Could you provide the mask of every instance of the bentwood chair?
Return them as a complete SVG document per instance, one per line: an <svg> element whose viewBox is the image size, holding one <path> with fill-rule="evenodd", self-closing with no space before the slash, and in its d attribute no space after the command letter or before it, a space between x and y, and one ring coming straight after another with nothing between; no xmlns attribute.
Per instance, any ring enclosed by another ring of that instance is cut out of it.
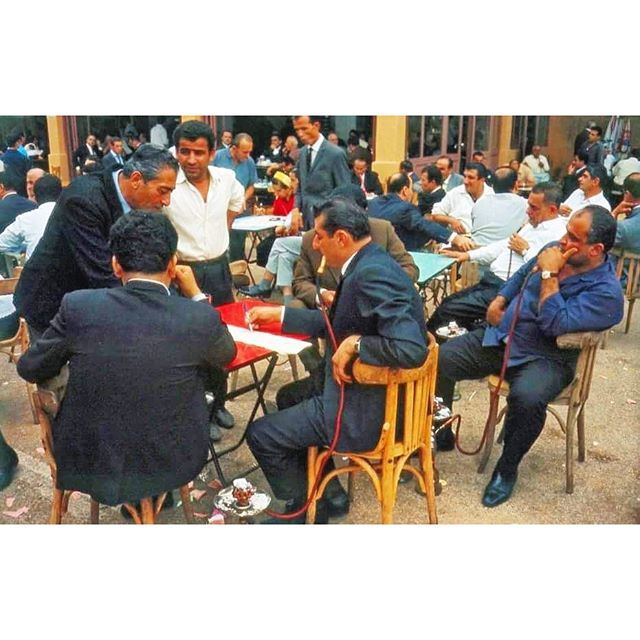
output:
<svg viewBox="0 0 640 640"><path fill-rule="evenodd" d="M33 400L39 420L41 440L46 460L49 465L53 484L53 498L49 524L61 524L62 516L67 513L69 499L73 491L57 489L57 465L53 452L53 442L51 422L51 418L55 416L59 407L56 395L50 390L38 389L33 392ZM166 491L155 498L147 497L141 499L139 508L126 502L125 507L131 515L135 524L155 524L167 494ZM189 525L194 520L193 509L190 500L190 493L188 485L184 485L179 489L186 521ZM92 498L90 508L90 524L99 524L99 503Z"/></svg>
<svg viewBox="0 0 640 640"><path fill-rule="evenodd" d="M571 383L548 405L547 410L557 421L565 435L566 479L566 493L571 494L574 488L574 472L573 451L574 429L577 423L578 445L578 462L585 462L585 405L589 396L596 354L606 332L585 332L583 333L570 333L557 337L556 342L559 349L579 349L580 353L576 367L575 375ZM484 472L491 453L496 425L502 421L507 407L498 412L498 403L495 403L494 410L491 412L486 439L478 468L479 473ZM491 375L488 380L489 391L494 393L499 381L499 376ZM499 396L506 398L509 393L509 384L504 380L500 387ZM567 406L566 418L563 418L553 405ZM502 442L503 433L501 432L497 442Z"/></svg>
<svg viewBox="0 0 640 640"><path fill-rule="evenodd" d="M625 327L625 334L629 332L633 308L635 301L640 295L640 254L615 249L610 252L618 257L616 268L616 275L620 280L626 269L626 284L624 294L628 301L627 315Z"/></svg>
<svg viewBox="0 0 640 640"><path fill-rule="evenodd" d="M348 464L329 471L321 480L307 512L307 522L314 522L317 502L322 496L329 481L334 477L349 473L349 497L351 501L353 490L353 474L358 471L365 472L373 484L381 510L382 524L391 524L401 472L406 469L416 477L426 497L429 523L437 524L431 432L433 413L433 401L436 379L438 347L433 336L429 335L428 356L422 367L411 369L397 369L367 365L358 360L354 363L353 374L355 381L361 384L384 385L386 389L385 412L379 442L373 450L365 452L333 452L337 456L348 459ZM329 450L311 446L308 451L308 490L310 495L324 462L329 456ZM398 410L401 405L401 399L404 399L403 419L403 434L398 436ZM411 465L410 457L417 452L419 457L420 470Z"/></svg>

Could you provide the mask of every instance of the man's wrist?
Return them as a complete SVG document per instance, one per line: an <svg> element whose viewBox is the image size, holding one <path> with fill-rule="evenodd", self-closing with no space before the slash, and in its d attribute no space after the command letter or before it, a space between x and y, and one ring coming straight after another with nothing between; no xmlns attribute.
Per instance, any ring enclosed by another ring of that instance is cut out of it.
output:
<svg viewBox="0 0 640 640"><path fill-rule="evenodd" d="M200 291L190 296L190 299L196 302L199 302L205 300L209 300L209 296L208 295Z"/></svg>

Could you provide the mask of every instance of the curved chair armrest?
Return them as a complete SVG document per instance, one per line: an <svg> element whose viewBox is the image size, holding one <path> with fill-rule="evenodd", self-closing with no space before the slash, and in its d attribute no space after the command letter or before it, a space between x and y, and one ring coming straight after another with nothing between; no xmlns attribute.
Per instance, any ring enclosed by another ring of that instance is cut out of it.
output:
<svg viewBox="0 0 640 640"><path fill-rule="evenodd" d="M602 331L600 332L581 332L569 333L561 335L556 338L556 344L561 349L580 349L598 346L604 338L606 331Z"/></svg>

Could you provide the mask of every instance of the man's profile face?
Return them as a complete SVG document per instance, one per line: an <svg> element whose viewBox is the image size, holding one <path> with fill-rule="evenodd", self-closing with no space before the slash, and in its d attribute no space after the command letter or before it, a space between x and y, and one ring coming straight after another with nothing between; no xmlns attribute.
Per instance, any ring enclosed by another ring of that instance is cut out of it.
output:
<svg viewBox="0 0 640 640"><path fill-rule="evenodd" d="M338 145L339 141L337 134L332 132L332 133L329 134L327 139L331 144Z"/></svg>
<svg viewBox="0 0 640 640"><path fill-rule="evenodd" d="M484 163L484 154L480 153L478 154L473 154L472 159L473 162Z"/></svg>
<svg viewBox="0 0 640 640"><path fill-rule="evenodd" d="M116 141L111 144L111 148L113 152L119 155L122 155L123 151L123 145L122 141L118 140L119 141Z"/></svg>
<svg viewBox="0 0 640 640"><path fill-rule="evenodd" d="M94 146L96 143L96 137L93 135L89 135L86 140L87 144L91 145L89 146Z"/></svg>
<svg viewBox="0 0 640 640"><path fill-rule="evenodd" d="M429 179L428 173L421 173L420 178L420 182L423 192L429 193L434 190L436 185L435 181Z"/></svg>
<svg viewBox="0 0 640 640"><path fill-rule="evenodd" d="M271 136L271 148L276 148L280 146L281 142L281 140L279 136Z"/></svg>
<svg viewBox="0 0 640 640"><path fill-rule="evenodd" d="M442 175L445 180L448 178L452 170L449 166L449 162L445 159L438 159L436 162L436 166Z"/></svg>
<svg viewBox="0 0 640 640"><path fill-rule="evenodd" d="M331 237L324 228L325 215L321 214L315 218L314 225L314 235L312 245L315 250L320 252L325 258L328 266L334 268L340 268L342 265L342 260L340 252L340 243L339 245L340 230L336 231Z"/></svg>
<svg viewBox="0 0 640 640"><path fill-rule="evenodd" d="M297 118L294 122L294 129L299 140L306 145L314 145L320 134L320 126L318 122L312 123L307 115Z"/></svg>
<svg viewBox="0 0 640 640"><path fill-rule="evenodd" d="M238 145L232 147L232 153L235 157L233 158L239 163L246 161L250 157L253 147L253 143L245 139L243 139Z"/></svg>
<svg viewBox="0 0 640 640"><path fill-rule="evenodd" d="M229 131L223 131L221 139L223 144L227 146L231 145L232 139L232 133Z"/></svg>
<svg viewBox="0 0 640 640"><path fill-rule="evenodd" d="M477 197L482 191L484 179L480 178L476 169L469 170L465 170L463 175L464 181L464 185L467 192L473 197Z"/></svg>
<svg viewBox="0 0 640 640"><path fill-rule="evenodd" d="M544 200L544 193L535 193L531 192L528 197L528 202L527 213L530 223L535 227L550 213L548 204Z"/></svg>
<svg viewBox="0 0 640 640"><path fill-rule="evenodd" d="M592 129L589 129L588 138L590 143L591 142L595 142L599 140L601 136L598 132Z"/></svg>
<svg viewBox="0 0 640 640"><path fill-rule="evenodd" d="M176 158L185 175L190 182L199 181L205 179L208 174L208 166L210 161L213 156L213 149L210 149L206 138L201 137L194 140L180 139L176 148Z"/></svg>
<svg viewBox="0 0 640 640"><path fill-rule="evenodd" d="M359 177L363 176L367 169L367 162L361 159L354 160L353 168L354 174Z"/></svg>
<svg viewBox="0 0 640 640"><path fill-rule="evenodd" d="M540 155L541 149L541 147L537 145L534 145L532 148L532 153L535 158L536 158Z"/></svg>
<svg viewBox="0 0 640 640"><path fill-rule="evenodd" d="M592 191L597 188L599 184L599 179L597 182L591 175L588 170L583 170L578 179L578 186L584 193L588 193Z"/></svg>
<svg viewBox="0 0 640 640"><path fill-rule="evenodd" d="M141 174L134 171L130 178L131 184L131 197L127 200L129 205L134 209L149 209L159 211L164 206L169 206L171 197L171 193L175 187L176 181L176 173L172 168L166 167L159 172L156 178L150 180L145 182Z"/></svg>
<svg viewBox="0 0 640 640"><path fill-rule="evenodd" d="M568 221L565 235L560 239L560 245L563 252L573 248L577 249L577 252L568 258L567 263L575 267L581 267L587 265L596 254L598 245L589 244L587 239L591 228L591 215L587 212L577 212Z"/></svg>
<svg viewBox="0 0 640 640"><path fill-rule="evenodd" d="M28 171L26 175L26 188L27 194L29 199L34 200L35 198L34 190L34 186L38 179L43 176L45 172L41 168L36 168Z"/></svg>

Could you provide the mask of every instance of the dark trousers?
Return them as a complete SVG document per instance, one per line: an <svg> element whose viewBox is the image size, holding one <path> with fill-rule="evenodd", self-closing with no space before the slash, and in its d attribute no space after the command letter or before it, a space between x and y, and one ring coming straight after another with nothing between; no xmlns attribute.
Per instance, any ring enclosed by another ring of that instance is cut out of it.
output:
<svg viewBox="0 0 640 640"><path fill-rule="evenodd" d="M224 255L215 260L199 262L183 262L192 268L197 282L201 290L212 297L212 305L215 307L233 302L232 278L227 257ZM227 391L227 384L228 374L222 369L216 368L211 371L207 387L214 395L213 411L223 408Z"/></svg>
<svg viewBox="0 0 640 640"><path fill-rule="evenodd" d="M17 311L15 311L6 316L0 317L0 341L14 337L18 330L19 324L19 316Z"/></svg>
<svg viewBox="0 0 640 640"><path fill-rule="evenodd" d="M523 364L507 368L505 377L510 387L507 410L504 424L505 434L503 451L497 466L504 476L512 477L523 457L529 450L541 432L545 421L547 404L568 385L574 376L575 366L573 362L556 361L546 358L540 358ZM440 345L436 394L441 397L447 406L452 407L453 389L456 381L467 379L480 379L490 374L499 374L504 354L504 347L482 347L482 340L486 329L480 328Z"/></svg>
<svg viewBox="0 0 640 640"><path fill-rule="evenodd" d="M229 235L229 257L232 262L246 259L244 248L247 235L247 231L230 230ZM246 217L252 215L251 211L246 211L236 216L237 218Z"/></svg>
<svg viewBox="0 0 640 640"><path fill-rule="evenodd" d="M427 324L428 331L435 335L436 330L452 321L456 322L460 326L472 330L477 322L484 319L490 302L495 298L499 290L505 283L490 271L485 273L480 282L472 287L448 296L436 309Z"/></svg>

